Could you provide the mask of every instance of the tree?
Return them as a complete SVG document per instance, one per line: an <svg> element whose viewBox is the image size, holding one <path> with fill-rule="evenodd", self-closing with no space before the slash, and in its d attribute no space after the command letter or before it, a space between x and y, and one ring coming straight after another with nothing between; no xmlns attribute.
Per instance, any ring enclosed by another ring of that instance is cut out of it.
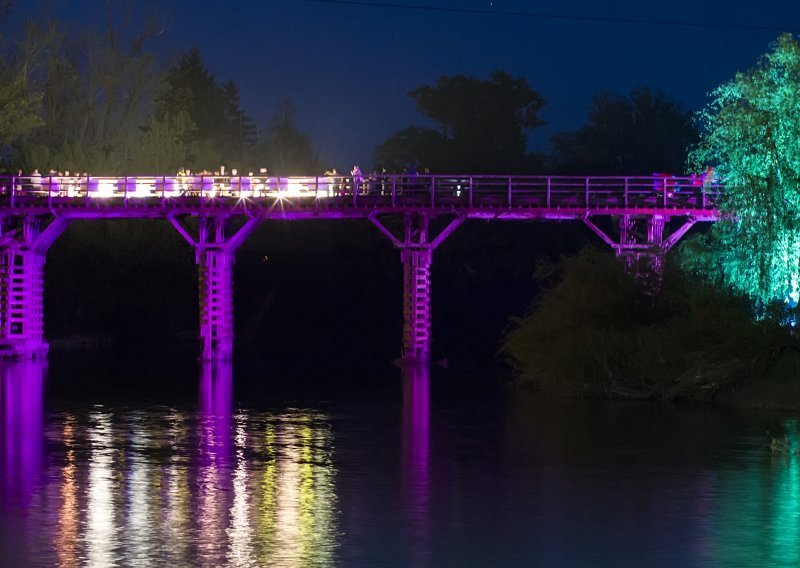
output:
<svg viewBox="0 0 800 568"><path fill-rule="evenodd" d="M81 36L69 36L63 27L53 21L45 27L30 25L26 31L21 51L28 81L41 95L41 116L45 125L18 144L15 162L19 168L53 168L100 173L115 173L128 168L131 153L140 133L139 128L153 87L152 68L154 58L147 48L156 31L150 23L137 30L132 29L130 14L113 14L111 4L107 28L102 32L85 33Z"/></svg>
<svg viewBox="0 0 800 568"><path fill-rule="evenodd" d="M310 172L318 171L320 166L317 154L308 135L299 131L295 124L295 108L289 101L282 101L279 105L276 113L271 120L264 145L260 153L265 157L266 163L280 175L306 175Z"/></svg>
<svg viewBox="0 0 800 568"><path fill-rule="evenodd" d="M410 127L396 133L378 146L374 152L374 162L377 168L384 168L390 172L400 172L409 165L422 164L434 171L441 172L449 170L454 161L452 156L453 150L451 141L438 131L429 128L419 127Z"/></svg>
<svg viewBox="0 0 800 568"><path fill-rule="evenodd" d="M195 170L216 167L220 164L239 166L250 159L249 154L256 142L255 125L240 107L239 88L233 80L220 85L212 73L206 68L198 49L194 48L179 57L175 65L171 67L164 78L154 104L153 120L155 125L184 124L187 118L189 127L182 130L184 150L191 148L191 154L181 160L185 166Z"/></svg>
<svg viewBox="0 0 800 568"><path fill-rule="evenodd" d="M409 93L416 102L418 111L437 124L438 130L423 128L406 129L389 138L376 150L375 159L377 166L387 165L419 156L421 166L433 164L438 171L463 172L508 173L518 172L528 165L527 146L527 131L544 123L537 115L545 103L544 99L521 78L515 78L504 72L494 71L487 81L464 75L440 76L434 86L423 86ZM395 147L406 155L392 155L388 153Z"/></svg>
<svg viewBox="0 0 800 568"><path fill-rule="evenodd" d="M18 75L2 82L0 86L0 145L7 146L24 136L37 127L41 126L43 122L38 113L38 107L42 95L29 93L24 78ZM10 72L2 74L8 76Z"/></svg>
<svg viewBox="0 0 800 568"><path fill-rule="evenodd" d="M632 90L628 96L603 91L593 98L587 123L577 131L556 134L551 138L556 169L561 173L616 175L648 175L653 172L683 173L689 146L697 142L697 132L692 122L691 114L661 93L653 93L648 87L640 87Z"/></svg>
<svg viewBox="0 0 800 568"><path fill-rule="evenodd" d="M727 284L764 304L777 299L785 299L795 305L800 294L800 132L800 45L792 35L784 34L772 45L772 49L750 71L737 73L734 79L720 86L711 93L712 101L697 115L703 129L700 144L690 153L690 163L698 172L709 165L716 166L718 175L725 181L725 190L718 203L723 219L713 227L709 240L714 246L714 260L700 262L700 257L689 258L688 265L709 275L714 272Z"/></svg>

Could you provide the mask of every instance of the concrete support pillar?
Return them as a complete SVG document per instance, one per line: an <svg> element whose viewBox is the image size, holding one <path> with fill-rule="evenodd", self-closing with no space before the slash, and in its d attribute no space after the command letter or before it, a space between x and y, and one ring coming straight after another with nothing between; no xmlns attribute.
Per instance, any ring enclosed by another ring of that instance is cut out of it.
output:
<svg viewBox="0 0 800 568"><path fill-rule="evenodd" d="M404 364L426 366L430 363L431 345L431 269L433 252L461 223L463 219L455 218L431 240L429 232L429 216L425 214L406 214L403 219L404 223L402 239L396 236L374 216L370 217L370 221L389 238L400 251L403 265L403 314L404 318L402 356Z"/></svg>
<svg viewBox="0 0 800 568"><path fill-rule="evenodd" d="M197 239L191 235L189 230L177 217L168 217L168 219L189 244L194 248L199 277L199 310L200 314L199 335L201 346L201 358L205 361L224 361L232 358L234 341L233 294L233 269L236 251L257 226L259 220L252 218L248 219L242 227L235 231L231 231L230 219L220 216L203 216L198 219Z"/></svg>
<svg viewBox="0 0 800 568"><path fill-rule="evenodd" d="M9 227L8 220L3 220L4 245L0 253L0 357L18 359L39 359L45 357L49 347L45 339L43 317L44 265L48 248L67 226L67 222L59 219L54 220L43 230L44 218L31 215L15 220L22 225L13 230Z"/></svg>
<svg viewBox="0 0 800 568"><path fill-rule="evenodd" d="M4 345L7 351L13 351L13 358L33 359L44 358L49 350L44 335L43 312L44 273L45 255L30 251L12 248L6 250L2 256L3 320L2 324Z"/></svg>
<svg viewBox="0 0 800 568"><path fill-rule="evenodd" d="M200 336L202 347L202 359L231 359L233 347L233 279L232 270L235 254L227 251L207 248L198 252L200 313Z"/></svg>
<svg viewBox="0 0 800 568"><path fill-rule="evenodd" d="M202 360L227 359L232 358L234 333L233 328L233 268L235 252L225 248L225 220L218 217L200 218L199 240L196 246L196 259L199 270L200 334Z"/></svg>
<svg viewBox="0 0 800 568"><path fill-rule="evenodd" d="M426 363L430 361L431 329L431 275L432 251L428 249L422 249L410 247L401 251L401 257L404 272L403 309L404 318L403 335L403 356L406 361Z"/></svg>
<svg viewBox="0 0 800 568"><path fill-rule="evenodd" d="M663 277L664 256L667 251L664 241L665 218L659 215L652 215L645 218L635 220L629 215L625 215L620 218L620 244L617 248L617 254L623 258L626 268L642 285L648 293L656 293L660 290Z"/></svg>

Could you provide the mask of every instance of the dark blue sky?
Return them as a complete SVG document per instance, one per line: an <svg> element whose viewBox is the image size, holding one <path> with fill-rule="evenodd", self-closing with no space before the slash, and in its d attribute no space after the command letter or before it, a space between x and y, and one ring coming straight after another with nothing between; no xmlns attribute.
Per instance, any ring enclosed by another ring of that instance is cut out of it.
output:
<svg viewBox="0 0 800 568"><path fill-rule="evenodd" d="M289 99L297 106L299 127L311 135L323 161L348 169L355 163L370 164L373 148L396 130L423 122L406 92L424 84L432 84L439 75L466 74L484 77L497 68L524 78L549 101L542 114L548 125L531 133L531 147L544 149L551 133L581 126L591 97L600 89L626 92L636 85L650 85L696 110L705 104L707 91L753 65L780 31L665 25L504 15L498 12L544 13L585 18L678 21L721 26L773 26L796 32L800 29L800 1L774 0L747 3L735 0L672 0L668 2L567 0L375 0L371 3L410 4L481 11L485 13L465 13L359 6L303 0L135 0L130 3L142 14L157 14L165 30L154 47L165 59L196 45L218 80L233 79L239 84L245 109L263 127L281 99ZM38 14L71 20L76 27L102 20L106 0L15 0L18 18Z"/></svg>

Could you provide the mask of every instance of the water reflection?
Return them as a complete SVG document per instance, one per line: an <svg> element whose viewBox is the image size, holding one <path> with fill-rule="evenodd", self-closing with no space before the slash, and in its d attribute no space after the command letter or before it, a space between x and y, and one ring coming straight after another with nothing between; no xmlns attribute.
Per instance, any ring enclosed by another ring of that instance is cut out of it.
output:
<svg viewBox="0 0 800 568"><path fill-rule="evenodd" d="M332 436L328 418L317 411L297 409L266 415L233 410L232 372L229 363L204 363L201 381L201 405L202 429L200 470L198 474L198 527L203 565L255 566L260 565L305 566L324 566L333 564L338 543L334 470L331 454Z"/></svg>
<svg viewBox="0 0 800 568"><path fill-rule="evenodd" d="M226 533L231 492L231 470L233 466L232 441L233 408L232 395L232 371L230 362L203 362L200 383L200 414L201 428L197 482L197 515L200 558L203 566L219 566L225 563L228 545Z"/></svg>
<svg viewBox="0 0 800 568"><path fill-rule="evenodd" d="M46 363L34 361L4 362L0 365L0 401L2 405L3 449L4 466L3 471L4 500L14 507L24 507L29 505L34 489L41 474L43 461L43 387L47 368Z"/></svg>
<svg viewBox="0 0 800 568"><path fill-rule="evenodd" d="M744 565L748 559L759 558L761 565L778 566L800 566L800 459L793 455L774 455L767 466L744 459L741 468L719 470L718 475L718 494L715 505L716 512L713 517L708 536L710 558L720 565ZM800 448L800 433L797 419L784 420L783 430L790 448ZM764 442L757 438L752 443L764 447Z"/></svg>
<svg viewBox="0 0 800 568"><path fill-rule="evenodd" d="M409 518L409 529L413 545L410 550L416 564L425 564L428 551L429 519L430 515L430 384L430 369L426 367L408 366L403 370L403 465L407 511Z"/></svg>

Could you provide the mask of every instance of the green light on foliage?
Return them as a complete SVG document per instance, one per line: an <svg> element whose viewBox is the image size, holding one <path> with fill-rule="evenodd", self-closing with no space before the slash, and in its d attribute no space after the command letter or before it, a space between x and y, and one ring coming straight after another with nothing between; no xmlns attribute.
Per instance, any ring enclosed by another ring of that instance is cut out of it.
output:
<svg viewBox="0 0 800 568"><path fill-rule="evenodd" d="M701 143L690 153L689 162L692 171L702 171L709 165L714 165L725 183L726 191L719 204L725 218L714 226L711 238L717 246L714 262L694 263L694 268L702 267L709 277L717 277L734 288L765 304L777 300L796 301L800 294L800 43L790 34L781 35L755 67L715 89L711 94L711 103L697 115L702 131Z"/></svg>

